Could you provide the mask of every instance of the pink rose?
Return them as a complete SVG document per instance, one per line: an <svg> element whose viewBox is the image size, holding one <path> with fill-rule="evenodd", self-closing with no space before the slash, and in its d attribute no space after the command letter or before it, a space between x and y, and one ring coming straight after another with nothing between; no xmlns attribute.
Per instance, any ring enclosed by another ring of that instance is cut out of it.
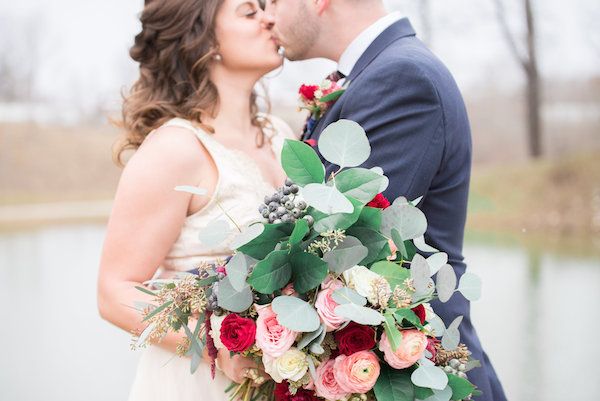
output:
<svg viewBox="0 0 600 401"><path fill-rule="evenodd" d="M423 355L428 343L426 335L417 329L402 330L402 340L399 346L395 352L393 351L385 333L382 336L379 344L379 348L384 354L384 358L387 363L394 368L399 369L404 369L409 367L416 363Z"/></svg>
<svg viewBox="0 0 600 401"><path fill-rule="evenodd" d="M326 281L322 286L323 289L318 294L315 306L322 322L324 323L328 332L338 329L347 319L341 317L335 314L335 309L338 305L334 300L332 296L334 291L344 286L340 280L332 280L330 281Z"/></svg>
<svg viewBox="0 0 600 401"><path fill-rule="evenodd" d="M256 323L256 337L255 341L257 346L267 355L273 358L279 357L289 350L295 340L297 333L279 324L276 315L270 306L258 309L258 317Z"/></svg>
<svg viewBox="0 0 600 401"><path fill-rule="evenodd" d="M333 369L336 381L343 390L349 393L354 393L363 394L372 389L375 384L380 373L380 365L376 355L370 351L360 351L349 356L343 355L336 357Z"/></svg>
<svg viewBox="0 0 600 401"><path fill-rule="evenodd" d="M346 398L349 394L340 387L335 377L334 368L335 360L331 359L319 365L316 371L317 380L314 385L316 394L320 397L322 397L328 400L338 400Z"/></svg>

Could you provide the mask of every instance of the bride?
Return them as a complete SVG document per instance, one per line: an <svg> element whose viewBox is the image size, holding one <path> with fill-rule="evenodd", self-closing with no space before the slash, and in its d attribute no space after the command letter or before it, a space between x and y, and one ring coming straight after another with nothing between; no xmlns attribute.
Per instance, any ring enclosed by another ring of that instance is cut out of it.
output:
<svg viewBox="0 0 600 401"><path fill-rule="evenodd" d="M122 173L107 231L101 260L98 284L98 307L102 317L127 332L140 332L144 327L140 313L133 307L137 301L151 302L151 298L133 287L158 276L167 277L178 271L192 270L204 261L210 262L229 255L228 240L218 246L206 247L199 242L198 235L209 223L222 217L223 209L239 224L247 224L258 217L256 208L266 194L273 193L286 179L277 159L284 139L293 136L288 126L278 119L258 113L253 87L260 78L281 65L282 60L268 30L261 23L262 11L257 0L146 0L141 16L142 30L136 37L130 55L139 65L139 77L124 100L123 111L124 141L115 151L119 163L124 149L136 149ZM143 351L129 401L172 401L226 400L224 390L232 381L241 382L254 361L238 356L230 357L228 352L219 353L217 364L220 370L212 381L209 363L202 363L194 375L190 374L190 359L175 356L176 347L186 337L183 332L171 334ZM194 185L208 190L207 196L198 196L173 190L177 185Z"/></svg>

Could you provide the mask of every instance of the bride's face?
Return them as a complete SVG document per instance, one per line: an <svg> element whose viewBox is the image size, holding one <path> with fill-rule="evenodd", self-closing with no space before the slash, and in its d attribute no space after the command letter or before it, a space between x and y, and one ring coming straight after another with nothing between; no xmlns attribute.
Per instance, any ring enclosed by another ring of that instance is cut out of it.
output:
<svg viewBox="0 0 600 401"><path fill-rule="evenodd" d="M261 21L263 12L257 0L225 0L222 5L216 17L216 24L215 31L223 66L233 70L246 71L256 71L264 74L280 66L283 58L277 52L278 47L272 37L270 32Z"/></svg>

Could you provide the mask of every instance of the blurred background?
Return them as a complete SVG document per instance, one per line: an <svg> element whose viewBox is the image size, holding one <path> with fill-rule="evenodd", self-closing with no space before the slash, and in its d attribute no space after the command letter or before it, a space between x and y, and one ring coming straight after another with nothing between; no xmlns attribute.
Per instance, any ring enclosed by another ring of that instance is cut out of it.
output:
<svg viewBox="0 0 600 401"><path fill-rule="evenodd" d="M596 0L389 0L389 10L400 10L410 18L422 38L450 68L465 96L473 128L474 160L465 255L470 269L484 279L483 299L473 304L473 320L511 401L597 400L600 388L596 373L600 349L596 338L600 328L600 5ZM111 161L111 146L119 132L108 123L107 116L118 116L122 91L136 79L136 66L128 59L128 49L140 27L137 18L144 2L115 0L24 0L20 2L0 1L0 304L1 338L0 399L4 401L55 400L126 400L139 355L129 350L129 336L99 319L96 309L95 282L105 226L120 171ZM336 66L333 62L319 60L288 64L264 79L276 113L299 130L304 116L297 111L297 89L302 82L318 82Z"/></svg>

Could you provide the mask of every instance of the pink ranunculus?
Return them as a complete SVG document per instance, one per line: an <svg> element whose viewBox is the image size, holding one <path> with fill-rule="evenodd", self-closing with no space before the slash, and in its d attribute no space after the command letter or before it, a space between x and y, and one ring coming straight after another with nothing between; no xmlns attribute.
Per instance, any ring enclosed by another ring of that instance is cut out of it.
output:
<svg viewBox="0 0 600 401"><path fill-rule="evenodd" d="M331 359L319 365L316 371L317 380L314 385L316 394L320 397L322 397L328 400L336 400L345 399L349 394L340 387L335 377L334 368L335 360Z"/></svg>
<svg viewBox="0 0 600 401"><path fill-rule="evenodd" d="M289 350L295 340L297 333L279 324L277 317L270 306L258 309L258 317L256 323L256 344L264 353L273 358L279 357Z"/></svg>
<svg viewBox="0 0 600 401"><path fill-rule="evenodd" d="M428 343L426 335L417 329L402 330L402 340L396 351L392 351L391 345L385 333L382 336L379 344L379 348L384 354L384 358L387 363L394 368L399 369L404 369L409 367L416 363L423 355Z"/></svg>
<svg viewBox="0 0 600 401"><path fill-rule="evenodd" d="M341 325L347 321L347 319L340 317L335 312L335 308L339 305L334 300L332 296L334 291L344 286L340 280L331 280L323 283L322 285L322 289L317 296L315 306L322 322L324 323L328 332L338 329Z"/></svg>
<svg viewBox="0 0 600 401"><path fill-rule="evenodd" d="M372 351L359 351L349 356L343 355L336 357L333 369L336 381L343 390L349 393L354 393L363 394L372 389L375 384L380 373L380 365L377 357Z"/></svg>

